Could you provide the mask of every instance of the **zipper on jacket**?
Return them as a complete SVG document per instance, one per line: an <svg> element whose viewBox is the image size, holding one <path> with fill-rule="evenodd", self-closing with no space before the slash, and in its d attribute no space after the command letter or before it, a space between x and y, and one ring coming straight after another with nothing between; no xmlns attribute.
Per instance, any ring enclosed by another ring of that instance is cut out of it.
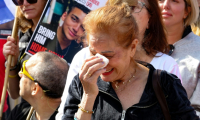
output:
<svg viewBox="0 0 200 120"><path fill-rule="evenodd" d="M122 114L121 120L124 120L125 118L126 110L124 110L123 109Z"/></svg>

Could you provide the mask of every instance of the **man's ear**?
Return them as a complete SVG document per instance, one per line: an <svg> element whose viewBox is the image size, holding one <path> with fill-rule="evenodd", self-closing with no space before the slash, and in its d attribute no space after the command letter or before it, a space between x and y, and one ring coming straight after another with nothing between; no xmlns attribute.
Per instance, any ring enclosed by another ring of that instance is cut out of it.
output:
<svg viewBox="0 0 200 120"><path fill-rule="evenodd" d="M35 84L31 86L31 92L32 90L31 94L32 96L37 95L40 89L41 89L38 83L33 83Z"/></svg>
<svg viewBox="0 0 200 120"><path fill-rule="evenodd" d="M64 21L67 15L67 12L64 12L61 17L62 20Z"/></svg>
<svg viewBox="0 0 200 120"><path fill-rule="evenodd" d="M135 55L136 49L138 43L138 39L134 39L131 44L131 57L133 57Z"/></svg>

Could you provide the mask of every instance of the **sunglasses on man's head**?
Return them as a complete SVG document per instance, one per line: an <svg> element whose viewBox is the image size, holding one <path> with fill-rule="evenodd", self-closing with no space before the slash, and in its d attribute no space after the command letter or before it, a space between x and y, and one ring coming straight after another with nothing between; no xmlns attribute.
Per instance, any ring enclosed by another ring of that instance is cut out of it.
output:
<svg viewBox="0 0 200 120"><path fill-rule="evenodd" d="M23 5L24 1L24 0L12 0L15 5L18 6ZM29 4L32 4L37 3L37 0L26 0Z"/></svg>

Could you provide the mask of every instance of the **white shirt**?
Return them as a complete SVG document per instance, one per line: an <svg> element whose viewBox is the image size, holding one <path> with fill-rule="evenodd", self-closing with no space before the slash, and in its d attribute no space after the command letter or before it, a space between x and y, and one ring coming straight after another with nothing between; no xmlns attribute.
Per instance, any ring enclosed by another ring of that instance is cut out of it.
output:
<svg viewBox="0 0 200 120"><path fill-rule="evenodd" d="M68 90L71 83L75 75L77 75L83 64L84 60L90 57L90 52L88 47L84 48L75 55L72 61L69 69L66 83L64 91L61 99L62 101L58 110L58 112L56 116L56 120L61 120L62 117L64 113L64 107L66 99L68 95ZM166 70L166 71L174 74L181 79L181 77L178 66L174 59L171 57L167 55L160 52L155 55L161 57L154 57L150 64L152 64L155 68L156 69Z"/></svg>
<svg viewBox="0 0 200 120"><path fill-rule="evenodd" d="M83 63L85 59L89 58L90 56L89 48L87 47L85 48L84 48L77 53L74 57L72 61L69 69L66 83L65 88L63 92L63 94L61 98L61 102L60 106L58 110L58 112L56 116L56 120L61 120L64 113L64 107L66 99L68 95L68 90L71 83L75 75L77 75L82 66Z"/></svg>
<svg viewBox="0 0 200 120"><path fill-rule="evenodd" d="M150 63L151 64L153 65L155 69L159 69L164 70L170 73L174 74L181 80L182 80L178 65L174 59L170 56L160 52L158 52L155 57L154 57Z"/></svg>

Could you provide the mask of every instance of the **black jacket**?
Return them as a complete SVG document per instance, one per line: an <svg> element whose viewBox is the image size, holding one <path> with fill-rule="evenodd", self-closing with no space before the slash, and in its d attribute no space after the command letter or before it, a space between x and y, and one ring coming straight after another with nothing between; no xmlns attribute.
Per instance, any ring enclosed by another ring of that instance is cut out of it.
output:
<svg viewBox="0 0 200 120"><path fill-rule="evenodd" d="M16 106L15 107L10 113L8 118L6 119L9 120L26 120L26 119L31 108L31 106L28 102L24 101L22 102ZM55 120L55 117L57 113L57 111L55 111L49 119L50 120ZM30 120L36 120L35 116L32 114L32 116Z"/></svg>
<svg viewBox="0 0 200 120"><path fill-rule="evenodd" d="M166 97L172 120L193 120L200 119L196 115L194 109L191 107L185 90L181 84L180 80L174 75L163 71L161 74L161 87L162 87ZM125 111L125 120L165 120L159 103L158 102L152 87L152 74L155 69L149 64L146 66L150 69L147 83L139 103L133 105ZM97 82L99 89L99 93L95 101L93 109L95 114L92 114L92 120L121 120L123 110L120 101L117 96L110 83L109 82L105 82L99 77ZM64 109L64 116L61 118L64 120L73 120L74 116L78 109L78 104L80 103L83 92L82 85L77 74L74 78L70 86L69 90L69 94L66 101Z"/></svg>
<svg viewBox="0 0 200 120"><path fill-rule="evenodd" d="M31 29L27 29L29 30L27 31L24 33L23 34L20 30L18 34L20 39L19 42L19 51L20 53L18 58L18 62L20 62L20 69L22 65L22 63L26 60L28 60L31 56L27 54L24 54L26 49L28 45L30 40L33 33L32 33Z"/></svg>

